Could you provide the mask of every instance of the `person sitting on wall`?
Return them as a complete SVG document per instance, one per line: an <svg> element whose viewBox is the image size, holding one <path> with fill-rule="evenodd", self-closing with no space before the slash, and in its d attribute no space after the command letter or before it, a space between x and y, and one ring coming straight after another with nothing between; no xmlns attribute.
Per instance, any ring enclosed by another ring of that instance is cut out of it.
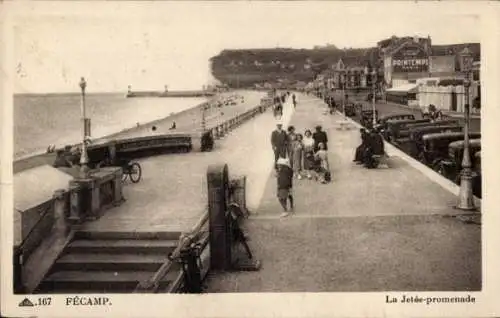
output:
<svg viewBox="0 0 500 318"><path fill-rule="evenodd" d="M57 168L62 167L68 167L68 168L72 167L72 164L68 161L66 156L64 150L60 149L56 151L56 158L53 164L53 167Z"/></svg>
<svg viewBox="0 0 500 318"><path fill-rule="evenodd" d="M360 129L361 143L356 149L355 156L354 160L352 161L358 164L362 164L363 162L363 156L366 146L367 148L368 136L368 132L365 128L361 128L363 129Z"/></svg>
<svg viewBox="0 0 500 318"><path fill-rule="evenodd" d="M382 135L378 131L377 127L371 130L367 138L367 146L365 149L363 157L363 163L366 168L371 169L375 168L377 164L376 160L374 156L378 155L382 155L385 153L383 139Z"/></svg>

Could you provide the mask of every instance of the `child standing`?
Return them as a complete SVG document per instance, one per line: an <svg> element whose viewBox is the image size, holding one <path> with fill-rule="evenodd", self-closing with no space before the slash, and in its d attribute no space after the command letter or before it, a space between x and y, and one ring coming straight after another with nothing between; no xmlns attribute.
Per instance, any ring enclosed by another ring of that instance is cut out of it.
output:
<svg viewBox="0 0 500 318"><path fill-rule="evenodd" d="M319 179L321 183L325 183L329 182L330 176L330 171L328 158L328 154L325 148L325 144L321 142L318 145L319 150L315 153L315 158L318 160L319 164L319 171L318 171L320 179Z"/></svg>
<svg viewBox="0 0 500 318"><path fill-rule="evenodd" d="M293 211L294 207L294 202L292 194L293 177L293 173L290 163L289 159L285 158L279 158L277 162L278 167L277 188L277 196L280 203L284 211L281 215L282 218L288 216L287 200L291 201L290 202L290 210Z"/></svg>
<svg viewBox="0 0 500 318"><path fill-rule="evenodd" d="M305 132L303 140L303 167L306 173L307 178L310 179L312 178L311 170L313 170L314 166L314 140L312 137L312 133L309 129L305 131Z"/></svg>

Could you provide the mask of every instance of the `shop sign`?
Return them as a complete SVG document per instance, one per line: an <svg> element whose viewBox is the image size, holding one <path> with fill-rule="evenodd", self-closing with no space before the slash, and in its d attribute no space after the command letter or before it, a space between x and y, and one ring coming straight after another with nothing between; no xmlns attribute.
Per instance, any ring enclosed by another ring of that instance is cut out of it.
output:
<svg viewBox="0 0 500 318"><path fill-rule="evenodd" d="M429 68L429 57L427 53L421 47L417 46L410 45L401 48L401 49L393 54L392 62L393 68L393 72L397 73L402 72L428 72Z"/></svg>

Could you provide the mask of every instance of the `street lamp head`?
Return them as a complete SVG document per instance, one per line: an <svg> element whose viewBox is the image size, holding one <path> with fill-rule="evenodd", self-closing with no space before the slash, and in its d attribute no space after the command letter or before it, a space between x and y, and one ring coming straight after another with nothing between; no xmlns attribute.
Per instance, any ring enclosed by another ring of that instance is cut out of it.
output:
<svg viewBox="0 0 500 318"><path fill-rule="evenodd" d="M84 78L85 77L81 77L81 79L79 85L82 90L85 90L86 86L86 82Z"/></svg>

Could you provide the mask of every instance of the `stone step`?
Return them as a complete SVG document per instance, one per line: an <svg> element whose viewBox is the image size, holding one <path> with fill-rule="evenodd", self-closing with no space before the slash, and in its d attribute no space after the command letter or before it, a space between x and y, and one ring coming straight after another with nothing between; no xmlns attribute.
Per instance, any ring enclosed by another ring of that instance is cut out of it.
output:
<svg viewBox="0 0 500 318"><path fill-rule="evenodd" d="M134 239L126 240L90 240L80 239L71 242L65 249L65 253L114 253L118 254L141 253L161 253L166 255L175 249L178 243L178 240L132 240Z"/></svg>
<svg viewBox="0 0 500 318"><path fill-rule="evenodd" d="M150 278L154 273L154 271L123 271L119 272L111 271L61 271L49 274L38 288L38 293L48 292L49 293L59 293L71 291L79 293L112 292L119 293L132 292L136 287L139 282Z"/></svg>
<svg viewBox="0 0 500 318"><path fill-rule="evenodd" d="M155 231L141 231L137 232L127 231L92 231L77 231L74 236L75 239L89 239L112 240L121 240L126 239L130 240L134 239L139 240L178 240L182 232L172 231L161 232Z"/></svg>
<svg viewBox="0 0 500 318"><path fill-rule="evenodd" d="M143 271L61 271L52 273L40 284L35 293L39 294L48 293L53 294L70 293L132 293L136 288L138 283L149 279L154 276L155 271ZM175 281L181 271L180 265L175 263L171 269L159 283L158 291L163 291L168 290L171 283Z"/></svg>
<svg viewBox="0 0 500 318"><path fill-rule="evenodd" d="M53 272L64 270L94 271L98 270L105 271L120 271L135 270L156 271L161 265L167 261L167 254L112 254L108 253L102 254L95 254L85 253L79 254L69 253L71 254L66 254L57 260L53 267Z"/></svg>

